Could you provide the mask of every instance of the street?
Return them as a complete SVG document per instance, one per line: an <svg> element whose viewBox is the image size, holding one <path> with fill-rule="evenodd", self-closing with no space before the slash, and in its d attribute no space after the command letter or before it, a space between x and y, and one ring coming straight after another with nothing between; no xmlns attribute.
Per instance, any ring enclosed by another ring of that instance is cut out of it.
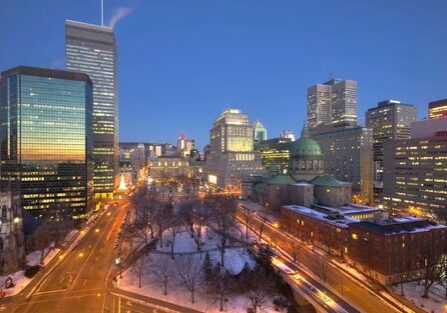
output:
<svg viewBox="0 0 447 313"><path fill-rule="evenodd" d="M107 284L107 280L117 273L117 269L115 265L116 252L114 248L114 244L121 225L130 206L130 199L126 199L113 201L107 211L99 217L96 223L91 229L68 254L64 256L60 263L40 282L38 277L18 296L4 304L3 311L11 310L17 313L76 313L83 312L116 313L124 312L129 313L147 312L154 313L166 312L170 313L177 312L197 312L157 300L115 290ZM42 271L51 270L50 266Z"/></svg>
<svg viewBox="0 0 447 313"><path fill-rule="evenodd" d="M366 289L364 285L358 281L349 277L340 269L332 264L329 259L311 251L309 248L300 243L294 242L297 241L282 230L275 227L255 214L250 219L250 227L259 234L261 230L263 239L290 255L296 254L297 261L303 265L322 280L326 286L328 286L355 307L361 309L362 312L382 313L385 312L412 312L396 306L386 301L374 292ZM241 222L246 219L244 209L237 205L237 215ZM291 248L295 245L300 247L298 253Z"/></svg>

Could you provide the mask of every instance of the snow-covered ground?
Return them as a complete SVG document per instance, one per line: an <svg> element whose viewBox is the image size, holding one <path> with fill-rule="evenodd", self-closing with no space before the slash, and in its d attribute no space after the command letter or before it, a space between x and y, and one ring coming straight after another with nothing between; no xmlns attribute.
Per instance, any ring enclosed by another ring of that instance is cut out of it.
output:
<svg viewBox="0 0 447 313"><path fill-rule="evenodd" d="M21 291L33 280L24 276L25 271L23 270L17 272L7 275L0 277L0 285L4 292L6 297L15 295ZM55 249L51 248L50 250L46 249L44 253L45 255L43 262L43 264L40 263L41 259L41 251L34 251L26 255L26 262L28 266L42 265L45 266L49 263L60 250L56 248ZM5 289L5 282L9 276L11 277L15 285L13 288Z"/></svg>
<svg viewBox="0 0 447 313"><path fill-rule="evenodd" d="M429 293L429 298L424 298L422 297L424 289L423 284L419 284L415 281L413 282L406 283L403 285L404 293L404 297L419 307L430 313L432 312L437 313L442 313L447 312L447 301L445 298L445 290L442 286L438 285L433 285ZM393 289L397 295L401 295L401 285L393 286Z"/></svg>
<svg viewBox="0 0 447 313"><path fill-rule="evenodd" d="M52 248L48 249L47 247L44 252L44 259L42 263L41 262L41 251L34 251L26 255L26 264L29 266L34 266L38 265L45 266L49 263L60 250L59 248Z"/></svg>
<svg viewBox="0 0 447 313"><path fill-rule="evenodd" d="M171 246L165 246L150 254L143 268L142 287L138 288L138 274L135 268L130 268L123 273L123 278L118 280L117 288L129 291L198 310L204 312L215 313L219 312L219 303L215 296L206 292L203 285L197 288L196 299L196 304L191 304L191 295L189 291L179 285L176 278L175 260L179 260L190 257L198 267L202 268L207 250L214 266L220 261L220 252L216 249L217 245L218 235L204 228L203 237L202 253L198 252L196 244L188 232L184 230L177 235L174 246L176 255L174 261L171 260L170 250ZM246 265L252 269L257 263L245 248L235 247L226 250L224 262L225 266L232 275L238 275ZM158 284L153 272L154 266L163 263L172 263L172 277L169 282L168 295L164 295L162 286ZM250 307L248 301L244 295L228 295L225 305L225 311L235 313L246 313L247 307ZM261 307L260 312L276 312L273 307L271 299L266 304ZM168 230L165 234L164 242L169 242L171 237Z"/></svg>

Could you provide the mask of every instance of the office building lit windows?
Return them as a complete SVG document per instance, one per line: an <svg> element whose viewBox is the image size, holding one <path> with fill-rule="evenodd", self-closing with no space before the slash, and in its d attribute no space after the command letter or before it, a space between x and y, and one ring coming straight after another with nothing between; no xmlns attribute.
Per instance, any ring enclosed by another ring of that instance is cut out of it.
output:
<svg viewBox="0 0 447 313"><path fill-rule="evenodd" d="M118 186L119 181L118 168L119 164L118 129L117 84L117 56L115 35L112 28L73 21L65 21L65 46L66 70L87 73L93 82L93 147L94 169L93 177L95 198L112 198L114 189Z"/></svg>
<svg viewBox="0 0 447 313"><path fill-rule="evenodd" d="M86 74L55 70L19 66L2 73L0 99L1 132L2 190L9 190L18 197L23 210L29 212L39 212L57 205L69 214L77 215L85 212L90 206L91 183L92 127L92 82Z"/></svg>
<svg viewBox="0 0 447 313"><path fill-rule="evenodd" d="M429 119L446 118L447 118L447 99L441 99L443 100L434 101L429 103L428 108L428 115Z"/></svg>

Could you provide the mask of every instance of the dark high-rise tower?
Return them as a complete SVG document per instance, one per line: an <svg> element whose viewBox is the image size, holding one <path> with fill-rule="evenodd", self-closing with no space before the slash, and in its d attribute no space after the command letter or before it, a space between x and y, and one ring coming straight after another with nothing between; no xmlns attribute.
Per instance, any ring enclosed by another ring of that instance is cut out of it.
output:
<svg viewBox="0 0 447 313"><path fill-rule="evenodd" d="M23 212L34 212L38 215L55 205L69 215L83 214L90 206L91 183L92 137L92 82L86 74L57 70L19 66L1 73L0 88L1 179L1 191L11 191L14 198L17 197Z"/></svg>
<svg viewBox="0 0 447 313"><path fill-rule="evenodd" d="M118 144L118 100L117 77L117 53L115 36L112 28L73 21L65 21L65 47L66 69L81 72L88 74L93 82L93 147L94 169L93 176L95 199L114 197L113 193L118 184L118 161L119 157Z"/></svg>

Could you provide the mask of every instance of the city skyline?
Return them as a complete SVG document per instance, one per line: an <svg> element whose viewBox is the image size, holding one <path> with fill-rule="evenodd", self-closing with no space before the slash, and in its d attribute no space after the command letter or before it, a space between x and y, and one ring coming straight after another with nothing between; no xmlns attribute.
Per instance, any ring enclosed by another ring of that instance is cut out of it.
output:
<svg viewBox="0 0 447 313"><path fill-rule="evenodd" d="M350 2L343 4L341 9L334 11L331 5L318 5L318 18L313 13L317 8L316 4L287 1L280 7L263 0L255 6L246 0L236 3L208 3L193 0L189 4L133 1L105 1L105 24L109 25L111 18L116 22L118 16L126 16L115 25L119 50L120 96L120 141L174 142L180 132L184 132L202 148L208 141L209 126L215 116L225 108L236 107L248 113L253 120L259 119L269 130L271 138L285 129L300 130L306 111L306 88L332 77L357 80L359 85L358 121L364 126L364 111L378 102L387 99L396 99L416 104L420 118L427 115L426 107L428 102L444 98L443 88L447 79L441 74L447 60L441 56L446 44L441 40L447 29L441 15L446 4L439 1L421 5L401 1L386 3L381 1L363 6ZM75 4L46 2L26 4L30 14L23 18L19 27L0 32L0 42L3 48L0 54L0 66L3 70L20 65L63 68L64 41L63 24L67 18L100 25L100 2L79 1ZM24 2L19 1L13 5L5 2L0 21L2 27L18 17L23 10ZM44 12L47 18L42 22L39 14ZM175 127L164 125L169 120ZM393 19L398 11L400 20ZM40 27L30 27L40 21ZM28 36L21 36L26 29ZM310 49L308 41L314 43ZM27 53L31 48L35 53Z"/></svg>

